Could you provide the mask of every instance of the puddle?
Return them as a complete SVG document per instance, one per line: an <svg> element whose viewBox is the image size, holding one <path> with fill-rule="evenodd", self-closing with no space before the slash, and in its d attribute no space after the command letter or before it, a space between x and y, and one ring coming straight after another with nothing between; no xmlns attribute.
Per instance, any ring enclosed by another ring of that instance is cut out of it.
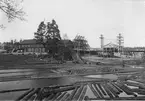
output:
<svg viewBox="0 0 145 101"><path fill-rule="evenodd" d="M117 80L118 78L118 76L113 74L107 74L103 75L88 75L83 77L92 78L100 78L104 79Z"/></svg>
<svg viewBox="0 0 145 101"><path fill-rule="evenodd" d="M27 80L15 81L1 82L0 83L0 90L7 90L16 89L31 88L45 87L53 85L68 85L73 83L75 82L70 79L71 78L65 77L58 77L60 78L43 79L31 80Z"/></svg>
<svg viewBox="0 0 145 101"><path fill-rule="evenodd" d="M9 73L14 72L26 72L31 71L35 71L35 69L9 69L7 70L0 70L0 73L8 73L11 72Z"/></svg>
<svg viewBox="0 0 145 101"><path fill-rule="evenodd" d="M137 66L130 66L133 68L137 68L141 69L145 67Z"/></svg>
<svg viewBox="0 0 145 101"><path fill-rule="evenodd" d="M2 93L0 95L0 100L5 100L6 101L11 100L15 100L16 99L24 93L27 91L18 91L20 92L16 92Z"/></svg>

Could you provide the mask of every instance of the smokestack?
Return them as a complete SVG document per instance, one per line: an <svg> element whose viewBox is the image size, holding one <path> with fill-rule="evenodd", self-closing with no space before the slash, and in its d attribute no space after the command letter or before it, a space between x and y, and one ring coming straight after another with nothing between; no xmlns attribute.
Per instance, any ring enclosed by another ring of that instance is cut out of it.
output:
<svg viewBox="0 0 145 101"><path fill-rule="evenodd" d="M101 35L100 37L101 41L101 48L103 48L104 44L104 38L102 34Z"/></svg>

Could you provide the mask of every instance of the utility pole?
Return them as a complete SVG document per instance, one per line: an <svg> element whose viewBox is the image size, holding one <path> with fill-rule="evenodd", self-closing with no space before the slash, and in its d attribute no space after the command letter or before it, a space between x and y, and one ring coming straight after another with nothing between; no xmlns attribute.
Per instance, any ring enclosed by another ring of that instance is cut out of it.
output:
<svg viewBox="0 0 145 101"><path fill-rule="evenodd" d="M101 33L100 40L101 38L101 48L103 51L102 54L104 58L104 48L103 50L104 45L104 37Z"/></svg>
<svg viewBox="0 0 145 101"><path fill-rule="evenodd" d="M120 53L123 52L124 41L124 37L119 33L119 35L117 37L118 50Z"/></svg>
<svg viewBox="0 0 145 101"><path fill-rule="evenodd" d="M101 48L103 48L104 44L104 37L101 33L100 40L101 38Z"/></svg>
<svg viewBox="0 0 145 101"><path fill-rule="evenodd" d="M123 36L119 33L119 35L117 37L118 49L119 52L122 60L122 65L123 69L125 64L124 63L123 57L121 55L123 51L123 45L124 47L123 43L124 45L124 40Z"/></svg>

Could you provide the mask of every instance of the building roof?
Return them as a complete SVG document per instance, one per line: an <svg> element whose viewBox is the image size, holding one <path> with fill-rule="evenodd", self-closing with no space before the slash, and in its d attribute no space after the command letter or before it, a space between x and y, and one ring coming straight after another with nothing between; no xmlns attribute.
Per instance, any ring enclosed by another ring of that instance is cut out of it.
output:
<svg viewBox="0 0 145 101"><path fill-rule="evenodd" d="M22 44L36 44L37 43L36 39L28 39L24 40L21 42L19 43ZM68 44L72 44L71 41L72 40L62 40L58 43L60 44L63 43ZM48 40L48 44L52 44L54 42L52 40Z"/></svg>
<svg viewBox="0 0 145 101"><path fill-rule="evenodd" d="M92 51L102 51L104 49L100 48L88 48Z"/></svg>
<svg viewBox="0 0 145 101"><path fill-rule="evenodd" d="M23 40L23 41L19 43L21 44L36 44L36 40L34 39L29 39L25 40Z"/></svg>
<svg viewBox="0 0 145 101"><path fill-rule="evenodd" d="M104 48L117 48L119 46L115 44L114 44L110 42L111 43L109 43L105 45L104 44Z"/></svg>

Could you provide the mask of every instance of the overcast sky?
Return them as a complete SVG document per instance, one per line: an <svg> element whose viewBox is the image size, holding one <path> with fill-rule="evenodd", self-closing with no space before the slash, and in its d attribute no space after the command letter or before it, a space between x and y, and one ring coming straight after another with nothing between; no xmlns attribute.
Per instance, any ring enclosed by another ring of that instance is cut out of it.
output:
<svg viewBox="0 0 145 101"><path fill-rule="evenodd" d="M116 37L120 32L124 37L124 46L145 46L145 0L24 0L24 4L23 4L25 12L27 13L27 22L22 22L18 20L15 21L11 23L7 23L7 22L6 18L2 12L0 15L0 23L5 24L7 28L4 30L0 30L0 40L1 42L6 41L8 41L12 39L29 39L34 37L34 32L37 30L39 23L45 19L45 21L50 21L54 18L59 27L61 36L66 33L70 39L73 39L77 34L77 33L81 35L86 37L90 46L95 48L96 47L100 47L100 34L103 34L106 39L105 38L105 43L106 45L109 41L114 42L116 38Z"/></svg>

